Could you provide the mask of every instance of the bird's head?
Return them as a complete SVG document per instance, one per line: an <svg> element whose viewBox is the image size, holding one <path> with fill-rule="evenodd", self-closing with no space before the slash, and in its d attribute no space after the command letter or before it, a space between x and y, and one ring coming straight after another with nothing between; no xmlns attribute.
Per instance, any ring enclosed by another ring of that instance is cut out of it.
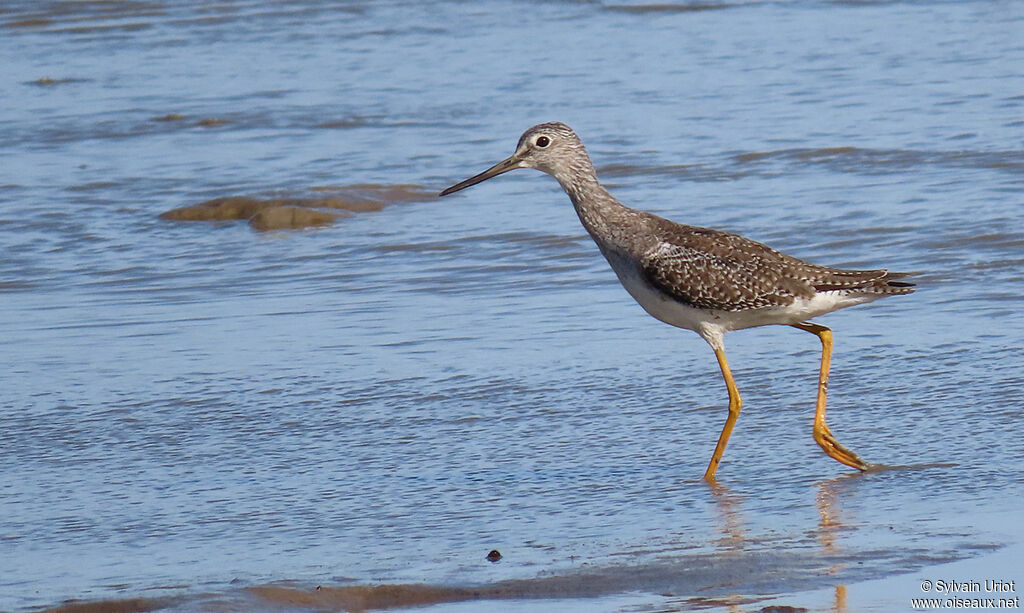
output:
<svg viewBox="0 0 1024 613"><path fill-rule="evenodd" d="M560 180L571 173L575 165L584 163L585 167L590 167L590 161L580 140L570 127L560 122L549 122L530 127L520 138L514 154L483 172L441 191L440 196L448 195L509 171L521 168L533 168L554 176Z"/></svg>

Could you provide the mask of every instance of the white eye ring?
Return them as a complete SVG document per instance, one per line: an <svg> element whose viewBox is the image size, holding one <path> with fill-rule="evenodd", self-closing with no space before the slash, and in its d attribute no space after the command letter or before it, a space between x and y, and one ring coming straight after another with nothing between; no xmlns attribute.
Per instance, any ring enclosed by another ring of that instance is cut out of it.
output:
<svg viewBox="0 0 1024 613"><path fill-rule="evenodd" d="M551 142L549 137L542 135L535 140L535 145L540 148L546 148Z"/></svg>

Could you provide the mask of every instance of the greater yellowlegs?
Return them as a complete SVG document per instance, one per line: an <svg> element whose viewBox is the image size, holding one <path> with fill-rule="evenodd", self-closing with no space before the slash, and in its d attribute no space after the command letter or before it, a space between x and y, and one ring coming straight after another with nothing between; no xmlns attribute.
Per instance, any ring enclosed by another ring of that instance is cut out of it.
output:
<svg viewBox="0 0 1024 613"><path fill-rule="evenodd" d="M825 422L827 386L833 342L831 329L811 322L813 317L887 296L912 293L913 284L897 280L908 275L881 270L844 270L815 265L784 254L752 240L721 231L679 224L652 214L625 207L600 184L591 160L578 136L565 124L556 122L537 125L522 134L514 154L490 168L439 193L442 197L517 168L533 168L554 176L570 198L581 221L629 293L650 315L668 324L697 332L715 351L729 394L728 416L704 477L712 482L740 410L742 401L725 356L723 337L728 331L773 324L787 325L815 334L823 345L813 435L826 454L845 465L864 471L870 466L835 439Z"/></svg>

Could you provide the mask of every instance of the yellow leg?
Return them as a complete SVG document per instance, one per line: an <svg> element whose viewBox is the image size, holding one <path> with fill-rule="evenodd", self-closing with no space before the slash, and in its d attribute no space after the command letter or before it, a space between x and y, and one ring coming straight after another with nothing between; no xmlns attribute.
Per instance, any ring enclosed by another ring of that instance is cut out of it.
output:
<svg viewBox="0 0 1024 613"><path fill-rule="evenodd" d="M717 469L734 426L738 418L742 403L738 389L735 383L724 352L723 348L714 348L715 353L728 389L729 397L728 417L721 433L713 455L704 476L708 482L714 483Z"/></svg>
<svg viewBox="0 0 1024 613"><path fill-rule="evenodd" d="M819 378L816 410L813 429L813 435L816 442L829 456L843 464L864 471L869 465L853 452L841 445L832 434L825 421L827 391L833 343L832 331L826 327L811 323L803 323L791 326L814 334L822 341L822 355Z"/></svg>

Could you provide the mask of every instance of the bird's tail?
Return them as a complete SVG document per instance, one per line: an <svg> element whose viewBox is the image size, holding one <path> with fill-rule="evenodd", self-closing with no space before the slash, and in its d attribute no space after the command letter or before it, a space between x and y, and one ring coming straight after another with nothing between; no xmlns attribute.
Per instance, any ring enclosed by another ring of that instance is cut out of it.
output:
<svg viewBox="0 0 1024 613"><path fill-rule="evenodd" d="M833 271L829 277L813 285L817 291L835 291L862 292L868 294L891 295L902 295L914 292L915 284L911 282L899 280L908 277L912 273L896 273L882 269L878 270L850 271Z"/></svg>

